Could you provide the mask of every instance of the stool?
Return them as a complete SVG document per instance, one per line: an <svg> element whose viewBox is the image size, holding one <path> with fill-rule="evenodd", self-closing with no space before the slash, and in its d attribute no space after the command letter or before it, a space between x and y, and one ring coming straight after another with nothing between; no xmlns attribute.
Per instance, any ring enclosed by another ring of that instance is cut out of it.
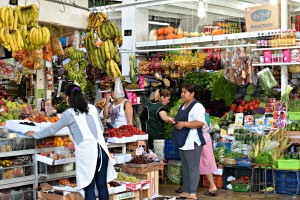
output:
<svg viewBox="0 0 300 200"><path fill-rule="evenodd" d="M257 164L253 163L252 165L252 169L251 176L250 185L249 196L251 196L252 186L257 185L258 185L258 192L261 193L261 191L260 186L263 185L265 189L264 188L265 197L266 199L267 177L267 169L270 168L272 173L272 180L271 184L272 182L274 189L273 191L275 195L275 186L274 175L273 166L270 164ZM256 175L255 173L255 169L258 169L258 178L257 183L254 183L254 176ZM261 176L261 169L263 169L263 172L264 180L262 183ZM265 168L262 168L263 167Z"/></svg>

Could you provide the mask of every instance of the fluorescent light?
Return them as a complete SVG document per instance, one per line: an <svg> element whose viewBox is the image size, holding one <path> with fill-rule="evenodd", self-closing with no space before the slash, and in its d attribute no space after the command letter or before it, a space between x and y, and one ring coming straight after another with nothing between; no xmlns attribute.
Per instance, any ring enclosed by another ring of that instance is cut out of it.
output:
<svg viewBox="0 0 300 200"><path fill-rule="evenodd" d="M206 14L207 5L203 0L199 0L198 9L198 17L201 18L205 18Z"/></svg>
<svg viewBox="0 0 300 200"><path fill-rule="evenodd" d="M274 5L278 3L278 0L270 0L270 4L273 4Z"/></svg>
<svg viewBox="0 0 300 200"><path fill-rule="evenodd" d="M152 21L148 21L148 24L159 25L165 26L169 26L170 24L169 23L161 22Z"/></svg>

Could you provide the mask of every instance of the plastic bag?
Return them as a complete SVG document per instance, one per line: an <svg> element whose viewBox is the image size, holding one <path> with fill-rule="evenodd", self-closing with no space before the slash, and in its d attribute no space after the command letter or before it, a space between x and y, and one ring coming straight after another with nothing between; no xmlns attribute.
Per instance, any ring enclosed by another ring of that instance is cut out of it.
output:
<svg viewBox="0 0 300 200"><path fill-rule="evenodd" d="M115 80L114 95L115 98L121 98L125 97L125 94L122 83L120 78L116 78Z"/></svg>
<svg viewBox="0 0 300 200"><path fill-rule="evenodd" d="M182 183L182 167L180 162L172 161L174 162L169 162L168 166L167 167L167 176L169 181L175 184L179 184L178 185Z"/></svg>
<svg viewBox="0 0 300 200"><path fill-rule="evenodd" d="M49 61L47 62L52 62L52 55L53 57L52 53L50 41L45 45L45 47L43 49L43 56L44 60Z"/></svg>
<svg viewBox="0 0 300 200"><path fill-rule="evenodd" d="M64 52L61 44L59 40L56 36L51 36L50 39L51 43L51 47L53 55L62 55L63 57L64 53Z"/></svg>
<svg viewBox="0 0 300 200"><path fill-rule="evenodd" d="M261 87L265 90L269 90L279 84L277 82L276 80L271 72L269 68L266 68L257 73L258 77Z"/></svg>

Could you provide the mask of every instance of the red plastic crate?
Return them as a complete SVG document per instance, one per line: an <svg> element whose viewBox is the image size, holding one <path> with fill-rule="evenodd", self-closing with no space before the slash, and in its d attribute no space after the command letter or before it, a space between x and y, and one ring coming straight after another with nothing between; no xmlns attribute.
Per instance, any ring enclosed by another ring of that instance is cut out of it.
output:
<svg viewBox="0 0 300 200"><path fill-rule="evenodd" d="M222 175L213 175L214 181L215 184L218 189L219 189L223 188ZM202 184L203 182L203 187L207 188L209 187L209 183L208 180L204 174L202 177L203 181Z"/></svg>

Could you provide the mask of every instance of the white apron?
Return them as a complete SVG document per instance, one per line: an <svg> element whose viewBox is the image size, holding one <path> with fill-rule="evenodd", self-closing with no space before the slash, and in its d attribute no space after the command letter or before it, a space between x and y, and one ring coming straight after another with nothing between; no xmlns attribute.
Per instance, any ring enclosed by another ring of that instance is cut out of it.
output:
<svg viewBox="0 0 300 200"><path fill-rule="evenodd" d="M98 141L96 141L91 131L90 130L86 120L86 114L82 114L76 115L73 109L67 109L73 116L80 130L83 134L83 140L78 146L74 141L75 148L76 168L76 172L77 190L82 189L86 187L90 184L93 179L95 174L97 161L98 152L97 145L99 144L104 151L105 151L109 158L107 172L107 182L111 181L117 177L117 173L116 173L111 160L108 149L103 136L103 132L101 128L99 123L96 123L99 121L97 109L93 106L89 104L89 113L93 118L95 122L98 134Z"/></svg>

